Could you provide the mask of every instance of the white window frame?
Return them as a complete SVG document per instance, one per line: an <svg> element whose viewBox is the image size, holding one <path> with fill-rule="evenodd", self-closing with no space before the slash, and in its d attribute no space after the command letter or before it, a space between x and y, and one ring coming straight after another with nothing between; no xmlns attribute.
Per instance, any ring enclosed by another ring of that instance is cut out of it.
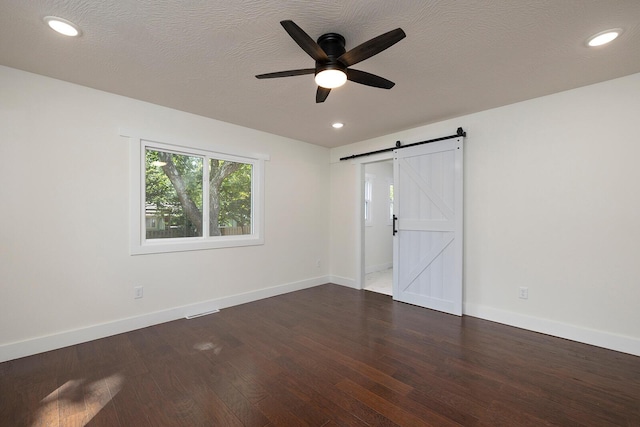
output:
<svg viewBox="0 0 640 427"><path fill-rule="evenodd" d="M369 174L365 174L364 189L364 194L363 198L364 202L363 210L364 216L363 214L365 226L373 226L373 201L374 185L375 175Z"/></svg>
<svg viewBox="0 0 640 427"><path fill-rule="evenodd" d="M392 225L393 219L393 214L394 202L392 198L391 197L391 189L394 185L393 181L389 179L388 181L387 179L387 196L389 204L389 206L388 210L389 214L387 220L387 225ZM394 189L394 196L395 194L395 187Z"/></svg>
<svg viewBox="0 0 640 427"><path fill-rule="evenodd" d="M267 155L255 154L226 153L164 142L157 142L160 138L146 138L135 136L130 136L132 132L121 131L121 135L129 137L130 143L130 254L135 255L212 249L259 245L264 244L264 162L269 159ZM181 154L205 157L203 171L203 192L208 195L208 163L207 158L211 158L242 163L252 164L252 209L251 234L243 235L215 236L209 236L208 216L209 206L203 199L203 235L196 237L166 238L160 239L146 239L145 206L145 181L146 177L145 156L147 148Z"/></svg>

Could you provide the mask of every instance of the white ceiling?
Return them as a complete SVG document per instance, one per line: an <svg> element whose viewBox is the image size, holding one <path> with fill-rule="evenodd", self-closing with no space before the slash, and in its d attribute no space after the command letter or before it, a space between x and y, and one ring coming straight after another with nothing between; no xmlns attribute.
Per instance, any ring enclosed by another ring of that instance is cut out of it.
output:
<svg viewBox="0 0 640 427"><path fill-rule="evenodd" d="M190 0L176 1L140 0L0 0L0 64L323 146L334 147L499 106L640 72L640 0L403 0L325 0ZM393 80L397 85L389 91L350 83L332 91L325 103L315 104L315 84L311 75L265 80L255 79L256 74L315 66L313 60L292 40L278 22L290 18L315 39L326 32L338 32L346 38L346 50L400 26L408 36L393 47L353 67ZM84 34L79 38L68 38L52 32L41 20L46 15L59 16L79 24ZM624 28L622 36L607 47L587 48L584 42L589 35L614 27ZM345 127L337 131L330 126L333 121L344 121Z"/></svg>

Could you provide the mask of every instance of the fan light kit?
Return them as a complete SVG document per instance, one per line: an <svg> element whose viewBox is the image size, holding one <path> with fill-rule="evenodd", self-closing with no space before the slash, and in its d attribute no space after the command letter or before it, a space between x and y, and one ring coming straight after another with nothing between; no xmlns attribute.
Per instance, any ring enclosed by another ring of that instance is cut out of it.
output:
<svg viewBox="0 0 640 427"><path fill-rule="evenodd" d="M256 75L257 79L264 79L286 77L311 74L315 74L315 81L318 86L316 93L316 103L324 102L332 89L343 85L347 80L376 88L391 89L395 83L379 76L370 73L348 68L387 49L407 36L401 28L390 31L361 44L347 52L345 48L345 40L342 35L335 33L329 33L321 35L316 42L290 19L279 22L291 37L309 56L315 60L315 68L308 68L276 72Z"/></svg>
<svg viewBox="0 0 640 427"><path fill-rule="evenodd" d="M331 89L339 87L345 84L347 80L347 75L343 71L335 69L328 69L320 71L316 74L315 79L316 85L326 88Z"/></svg>
<svg viewBox="0 0 640 427"><path fill-rule="evenodd" d="M79 27L73 23L65 19L53 16L47 16L42 19L52 29L57 32L64 35L72 37L79 36L81 33Z"/></svg>
<svg viewBox="0 0 640 427"><path fill-rule="evenodd" d="M587 45L591 47L595 47L604 45L614 40L622 33L622 29L616 28L618 29L612 29L600 32L594 35L587 40Z"/></svg>

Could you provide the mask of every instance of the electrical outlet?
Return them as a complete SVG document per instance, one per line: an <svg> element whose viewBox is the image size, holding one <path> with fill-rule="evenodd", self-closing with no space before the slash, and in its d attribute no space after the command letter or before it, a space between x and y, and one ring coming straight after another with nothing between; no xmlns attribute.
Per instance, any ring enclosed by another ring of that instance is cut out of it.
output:
<svg viewBox="0 0 640 427"><path fill-rule="evenodd" d="M519 290L519 298L522 299L528 299L528 287L520 287Z"/></svg>
<svg viewBox="0 0 640 427"><path fill-rule="evenodd" d="M321 260L318 259L316 263L316 267L319 268L321 267Z"/></svg>
<svg viewBox="0 0 640 427"><path fill-rule="evenodd" d="M134 299L138 299L143 298L143 287L141 286L137 286L135 287L134 288Z"/></svg>

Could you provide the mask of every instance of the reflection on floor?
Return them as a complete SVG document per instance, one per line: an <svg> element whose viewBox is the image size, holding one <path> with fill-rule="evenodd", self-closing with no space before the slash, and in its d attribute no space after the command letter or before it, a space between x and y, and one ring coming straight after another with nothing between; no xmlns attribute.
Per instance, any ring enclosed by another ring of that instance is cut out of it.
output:
<svg viewBox="0 0 640 427"><path fill-rule="evenodd" d="M370 273L365 275L365 284L364 289L370 291L381 293L387 295L392 295L392 284L393 270L394 269L391 268L384 270Z"/></svg>

